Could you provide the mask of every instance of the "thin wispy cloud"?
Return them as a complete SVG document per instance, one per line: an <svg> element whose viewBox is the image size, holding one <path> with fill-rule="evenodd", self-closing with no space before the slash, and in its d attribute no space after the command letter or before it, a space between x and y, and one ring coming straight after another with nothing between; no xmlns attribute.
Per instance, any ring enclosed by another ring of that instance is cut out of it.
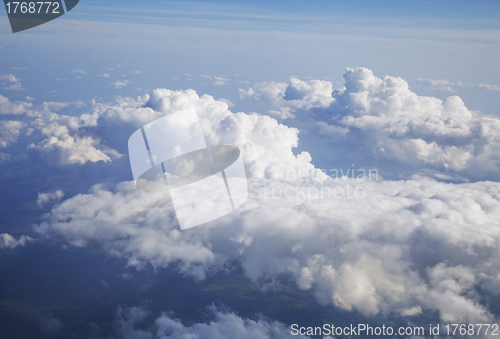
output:
<svg viewBox="0 0 500 339"><path fill-rule="evenodd" d="M209 76L204 74L200 77L213 81L212 84L215 86L221 86L227 83L230 79L225 77L221 75L217 76Z"/></svg>
<svg viewBox="0 0 500 339"><path fill-rule="evenodd" d="M414 80L419 85L429 86L431 90L434 90L451 93L458 93L453 87L457 88L458 87L467 87L475 89L480 89L488 91L500 91L500 86L490 84L482 83L464 83L460 81L456 82L450 82L444 79L436 80L419 78Z"/></svg>

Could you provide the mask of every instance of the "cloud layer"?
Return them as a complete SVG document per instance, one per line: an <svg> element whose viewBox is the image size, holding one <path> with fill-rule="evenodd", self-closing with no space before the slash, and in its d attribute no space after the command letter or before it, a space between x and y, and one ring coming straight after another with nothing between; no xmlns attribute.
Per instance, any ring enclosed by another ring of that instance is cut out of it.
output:
<svg viewBox="0 0 500 339"><path fill-rule="evenodd" d="M230 144L240 147L250 180L250 198L240 209L214 222L222 231L211 230L210 225L187 231L179 231L173 206L167 194L138 191L132 182L123 182L115 186L96 185L86 194L77 195L55 206L35 230L42 236L63 235L74 247L96 242L115 256L126 258L129 264L140 269L146 265L174 268L197 279L203 279L211 272L238 263L253 282L290 276L301 290L313 290L321 303L372 315L383 313L411 316L430 310L438 313L442 321L489 322L495 318L479 300L478 288L489 294L500 294L499 257L500 183L488 181L460 184L448 184L421 176L399 181L376 180L370 177L329 178L311 164L311 157L306 152L295 156L292 151L298 141L298 130L280 124L268 116L229 112L225 103L206 95L200 97L193 90L177 91L159 89L137 101L125 99L115 104L94 104L93 113L78 118L97 130L118 122L131 129L169 113L190 107L196 107L208 144ZM484 128L495 128L495 117L476 117L454 96L444 104L434 98L421 98L410 92L402 79L387 77L379 80L366 68L347 71L346 80L349 85L334 101L344 110L337 123L367 139L387 141L387 153L398 154L398 147L411 149L413 133L425 134L435 126L436 147L442 150L470 128L472 119L479 119ZM456 160L437 150L427 161L446 163ZM448 115L448 123L442 122L443 115ZM466 162L467 167L477 162Z"/></svg>
<svg viewBox="0 0 500 339"><path fill-rule="evenodd" d="M300 289L313 291L321 303L370 315L391 313L406 317L429 311L437 312L443 321L489 322L495 320L487 306L479 302L478 290L493 295L500 294L500 246L500 202L498 173L500 119L468 110L459 97L453 96L444 101L430 97L421 97L410 91L404 79L391 77L377 78L369 69L357 68L346 71L344 89L335 92L330 82L291 80L290 84L267 83L241 93L259 100L268 100L282 112L293 112L297 121L307 116L314 117L314 128L329 138L341 157L355 152L369 163L375 158L380 166L402 165L418 173L404 180L390 181L373 176L330 178L312 165L310 153L293 154L298 144L299 129L286 126L266 115L229 112L227 102L219 101L208 95L199 96L194 90L174 91L160 88L138 99L120 98L110 103L44 103L39 106L2 99L5 118L2 122L1 146L7 149L18 143L43 160L45 166L72 167L97 163L122 164L118 170L129 173L129 167L121 158L126 157L128 136L143 125L168 114L191 107L196 108L207 143L236 145L241 151L249 179L250 198L241 208L209 225L181 232L168 194L137 191L132 181L95 185L86 194L79 194L59 203L62 193L42 193L37 201L42 207L49 203L56 203L35 231L43 237L62 236L72 245L81 247L96 242L114 256L125 258L132 267L171 267L196 279L203 279L212 272L235 265L241 266L248 278L255 282L272 279L291 278ZM430 168L446 179L451 173L467 178L496 180L457 184L448 184L421 175ZM24 245L29 239L15 239L4 233L2 247L9 248ZM84 108L85 114L61 113L74 108ZM214 224L223 231L211 230Z"/></svg>

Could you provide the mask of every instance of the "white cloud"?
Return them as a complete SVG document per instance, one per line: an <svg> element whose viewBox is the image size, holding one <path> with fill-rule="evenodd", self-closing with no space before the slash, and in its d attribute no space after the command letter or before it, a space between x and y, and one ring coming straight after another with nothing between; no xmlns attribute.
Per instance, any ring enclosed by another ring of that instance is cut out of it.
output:
<svg viewBox="0 0 500 339"><path fill-rule="evenodd" d="M139 100L123 99L115 104L95 104L93 113L79 119L86 122L87 126L117 122L140 126L161 116L190 107L196 107L208 144L233 144L241 150L250 181L250 197L242 208L218 220L217 225L224 232L211 232L207 226L198 227L195 232L179 230L171 200L164 194L138 191L132 182L124 182L114 186L95 185L87 194L77 195L55 206L35 230L42 236L62 235L75 247L97 242L111 254L127 259L129 264L138 268L149 265L159 268L175 264L178 270L198 280L232 262L238 262L253 282L291 275L300 289L314 290L319 302L370 315L394 312L408 317L429 310L439 313L442 321L494 321L493 316L478 301L478 287L489 293L500 293L500 280L497 273L500 268L500 232L497 227L500 216L500 184L496 182L449 184L418 176L404 181L359 180L355 178L330 179L313 167L308 152L294 156L292 149L298 145L298 130L280 124L268 116L231 113L226 104L207 95L198 96L194 90L178 91L159 89ZM429 115L447 115L452 125L472 115L455 97L440 107L439 99L418 97L410 92L402 79L387 77L379 80L366 69L355 69L346 73L346 89L338 95L339 106L348 108L341 117L348 121L337 126L350 129L353 123L362 131L374 132L363 124L390 137L385 128L398 128L398 120L405 127L406 116L411 114L413 122L430 121ZM282 176L288 171L301 174L296 178ZM331 194L329 198L321 197L320 192ZM448 159L439 153L435 159ZM388 119L383 124L376 119ZM346 131L337 129L337 135ZM452 306L461 308L454 312Z"/></svg>
<svg viewBox="0 0 500 339"><path fill-rule="evenodd" d="M213 82L212 84L216 86L221 86L225 84L226 82L230 80L231 79L221 76L215 76L201 75L201 77L209 80L213 80Z"/></svg>
<svg viewBox="0 0 500 339"><path fill-rule="evenodd" d="M296 184L262 179L251 181L251 199L243 209L218 221L217 226L225 232L211 232L206 228L200 228L195 232L179 232L171 203L165 196L137 191L132 183L122 183L111 191L96 185L89 194L76 196L55 207L49 219L36 229L41 235L62 234L74 245L83 246L88 242L100 242L112 254L127 258L130 264L139 267L147 263L160 268L177 262L180 271L202 280L206 273L232 260L238 260L251 280L258 281L282 274L292 274L301 290L315 289L318 301L350 310L355 309L367 315L391 312L407 315L420 307L437 311L448 321L463 319L474 321L491 320L491 316L476 300L474 289L477 285L492 292L500 289L497 272L500 267L500 249L497 244L500 239L497 223L500 217L500 185L496 183L450 185L422 178L409 181L381 182L347 180L324 182L323 187L331 190L361 187L366 195L363 199L336 198L322 199L313 194L306 196L311 184ZM449 297L466 308L464 312L454 312L442 301ZM289 198L264 195L266 187L274 192L289 192ZM453 273L458 269L472 273L466 283L461 283L462 276ZM427 274L438 277L434 280L427 280Z"/></svg>
<svg viewBox="0 0 500 339"><path fill-rule="evenodd" d="M8 98L1 95L0 96L0 114L20 114L25 113L25 112L28 108L32 107L32 103L19 101L14 103L10 102Z"/></svg>
<svg viewBox="0 0 500 339"><path fill-rule="evenodd" d="M15 75L11 74L5 74L0 77L1 80L11 82L18 82L20 81Z"/></svg>
<svg viewBox="0 0 500 339"><path fill-rule="evenodd" d="M302 115L296 119L306 119L308 115L315 116L319 133L323 135L331 133L336 151L348 154L355 152L368 161L376 161L387 166L393 164L413 169L424 169L428 168L447 173L453 173L472 180L491 179L500 180L500 119L495 116L487 116L467 109L459 96L450 96L445 101L432 97L419 96L410 90L404 79L388 76L379 79L369 69L363 68L348 69L344 75L345 88L330 95L331 83L314 81L305 82L295 79L289 83L269 83L259 84L248 90L240 90L241 96L270 101L273 106L281 107L279 111L271 109L270 113L282 117L290 116L291 112L299 110ZM451 83L444 80L435 82L435 86L447 86Z"/></svg>
<svg viewBox="0 0 500 339"><path fill-rule="evenodd" d="M52 136L36 144L31 144L27 147L31 150L38 150L47 163L53 165L58 165L83 164L88 161L92 162L103 161L111 161L110 155L115 158L121 157L115 150L100 150L101 146L98 141L95 140L90 137L75 137L63 132L59 137Z"/></svg>
<svg viewBox="0 0 500 339"><path fill-rule="evenodd" d="M474 88L479 89L484 89L490 91L500 91L500 86L488 84L480 83L470 85Z"/></svg>
<svg viewBox="0 0 500 339"><path fill-rule="evenodd" d="M436 98L419 96L409 90L408 85L403 79L387 76L382 79L376 77L370 70L364 68L348 69L344 76L347 88L336 96L337 101L330 109L330 125L346 128L361 139L366 151L381 158L416 168L429 167L442 171L449 171L476 178L500 178L500 170L498 163L500 156L500 118L492 116L485 116L467 109L459 96L451 96L444 102Z"/></svg>
<svg viewBox="0 0 500 339"><path fill-rule="evenodd" d="M59 190L58 190L54 192L43 193L39 193L36 201L37 205L41 208L49 204L51 204L60 201L64 195L63 191Z"/></svg>
<svg viewBox="0 0 500 339"><path fill-rule="evenodd" d="M264 100L272 102L273 104L277 106L279 102L283 99L285 91L289 84L286 83L279 83L274 82L267 82L256 84L252 87L247 90L239 89L240 97L241 99L246 98L251 98L255 100Z"/></svg>
<svg viewBox="0 0 500 339"><path fill-rule="evenodd" d="M20 238L16 240L15 238L10 235L6 233L2 233L4 234L0 234L0 249L13 249L17 247L21 247L26 245L26 244L35 240L30 237L25 235L24 235L20 237Z"/></svg>
<svg viewBox="0 0 500 339"><path fill-rule="evenodd" d="M500 87L496 85L489 84L483 83L462 83L461 81L455 82L457 83L450 82L444 79L436 80L419 78L414 81L420 85L429 86L431 90L434 90L451 93L456 93L457 91L452 88L457 86L461 87L466 86L476 89L483 89L489 91L500 91Z"/></svg>
<svg viewBox="0 0 500 339"><path fill-rule="evenodd" d="M273 106L280 108L280 110L270 110L269 113L284 119L294 117L293 112L298 109L309 109L318 107L323 108L330 106L334 100L332 97L333 86L331 82L322 80L315 80L303 81L295 77L291 77L289 83L284 83L268 82L257 84L247 90L239 89L240 98L251 98L255 100L263 100L270 101Z"/></svg>
<svg viewBox="0 0 500 339"><path fill-rule="evenodd" d="M116 82L112 83L111 84L116 88L122 88L126 86L131 82L127 80L116 80Z"/></svg>
<svg viewBox="0 0 500 339"><path fill-rule="evenodd" d="M8 121L2 120L0 123L0 148L6 148L11 144L16 142L19 136L21 130L24 126L23 122L15 121Z"/></svg>
<svg viewBox="0 0 500 339"><path fill-rule="evenodd" d="M0 75L0 79L5 87L2 88L5 90L23 91L25 89L23 89L20 81L15 75L11 74L6 74L1 76Z"/></svg>
<svg viewBox="0 0 500 339"><path fill-rule="evenodd" d="M102 77L107 78L111 75L108 73L104 73L100 75L98 75L98 77Z"/></svg>
<svg viewBox="0 0 500 339"><path fill-rule="evenodd" d="M150 339L157 338L164 339L168 338L219 339L287 339L296 338L291 333L290 328L279 322L261 318L254 320L240 317L236 313L219 311L213 306L208 308L213 320L207 323L195 323L188 326L184 325L179 319L174 318L172 314L164 313L156 319L154 325L147 323L148 311L141 307L119 308L114 323L115 331L119 338L134 339ZM307 336L300 336L303 338L310 338Z"/></svg>
<svg viewBox="0 0 500 339"><path fill-rule="evenodd" d="M139 75L143 74L143 72L139 70L134 70L132 71L129 72L133 74Z"/></svg>
<svg viewBox="0 0 500 339"><path fill-rule="evenodd" d="M91 131L86 131L82 129L95 127L95 116L84 114L80 116L70 116L54 113L69 105L67 103L53 102L45 102L38 106L34 106L27 102L10 103L7 98L0 96L0 112L7 114L19 114L24 113L19 120L0 120L0 147L6 147L17 141L22 127L28 127L26 135L39 140L28 145L28 150L40 153L50 166L54 166L101 161L110 161L122 156L118 152L101 144L99 138ZM82 107L82 102L74 102L75 107Z"/></svg>
<svg viewBox="0 0 500 339"><path fill-rule="evenodd" d="M76 74L86 74L87 72L86 70L82 69L75 69L77 70L72 70L71 73Z"/></svg>
<svg viewBox="0 0 500 339"><path fill-rule="evenodd" d="M209 141L213 143L226 142L247 148L247 160L249 165L260 169L255 171L256 176L271 177L274 170L287 166L292 168L305 167L305 172L315 170L309 162L310 157L305 151L296 158L290 149L296 146L298 139L298 131L278 124L274 119L258 115L248 116L242 113L232 114L228 109L228 103L214 100L214 98L206 95L199 97L194 90L180 91L172 91L160 89L137 100L123 98L112 104L94 104L91 112L76 116L69 116L53 112L66 105L59 103L47 103L27 111L25 119L30 128L40 133L43 140L31 143L29 150L39 152L48 164L59 165L112 160L121 156L118 152L102 144L96 129L108 128L104 136L107 142L123 147L129 135L124 135L123 130L117 130L115 125L120 124L131 133L136 129L151 121L177 110L195 106L203 118L202 125ZM232 131L230 126L236 126L236 130ZM9 142L16 140L11 137Z"/></svg>

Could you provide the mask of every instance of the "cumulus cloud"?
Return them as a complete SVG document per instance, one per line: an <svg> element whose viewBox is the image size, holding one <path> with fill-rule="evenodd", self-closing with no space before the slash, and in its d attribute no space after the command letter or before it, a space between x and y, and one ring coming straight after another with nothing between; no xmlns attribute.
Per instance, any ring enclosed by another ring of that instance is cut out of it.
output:
<svg viewBox="0 0 500 339"><path fill-rule="evenodd" d="M0 79L5 87L2 88L5 90L21 91L25 90L23 89L20 81L15 75L11 74L7 74L0 76Z"/></svg>
<svg viewBox="0 0 500 339"><path fill-rule="evenodd" d="M335 95L337 100L331 108L329 125L350 129L351 138L360 138L366 151L379 158L417 168L429 167L442 171L454 172L476 179L493 178L500 179L499 158L500 160L500 118L493 116L485 116L466 108L463 101L457 96L448 97L444 102L436 98L419 96L409 90L408 85L403 79L387 76L381 79L373 75L370 70L363 68L347 69L345 76L345 90Z"/></svg>
<svg viewBox="0 0 500 339"><path fill-rule="evenodd" d="M293 117L293 112L298 109L309 109L318 107L322 108L330 106L334 99L332 96L333 86L331 82L322 80L315 80L303 81L295 77L291 77L289 83L284 83L268 82L257 84L246 90L239 88L240 98L251 98L255 100L263 100L270 101L272 105L279 108L279 110L270 110L269 113L284 119Z"/></svg>
<svg viewBox="0 0 500 339"><path fill-rule="evenodd" d="M79 115L67 115L59 113L60 109L72 107L80 108L86 105L80 102L73 103L45 102L36 106L29 102L10 102L7 97L0 96L0 114L17 115L17 120L0 120L0 147L5 148L16 142L24 127L31 143L27 146L30 153L39 154L50 166L61 166L101 161L109 162L122 156L119 152L101 142L102 138L106 139L105 143L125 144L128 137L127 133L133 131L139 127L136 121L146 121L139 115L139 119L135 120L123 115L117 114L116 110L106 110L106 105L94 103L90 112ZM138 101L127 102L128 99L118 100L116 107L120 110L127 111L131 116L139 110L148 112L152 109L143 107L149 95ZM120 130L121 139L116 139L116 135L110 134L109 130L114 130L120 124L128 126L124 133ZM99 119L106 121L100 126L105 126L110 129L103 133L97 130ZM151 116L151 113L146 113L145 117ZM162 117L161 113L153 116ZM121 150L126 152L126 148Z"/></svg>
<svg viewBox="0 0 500 339"><path fill-rule="evenodd" d="M62 134L57 137L52 136L36 144L30 144L27 149L39 151L40 153L48 164L59 165L83 164L89 161L91 162L104 161L111 161L110 157L107 153L111 154L114 157L120 157L120 154L113 150L103 151L99 149L101 145L95 140L90 137L73 137L68 134Z"/></svg>
<svg viewBox="0 0 500 339"><path fill-rule="evenodd" d="M23 235L18 239L16 239L9 234L7 233L2 233L4 234L0 234L0 249L13 249L19 247L25 246L28 243L34 241L34 239L28 236L24 235Z"/></svg>
<svg viewBox="0 0 500 339"><path fill-rule="evenodd" d="M28 145L28 150L39 154L46 160L48 164L56 166L101 161L110 161L121 157L120 153L109 147L101 144L100 138L91 129L96 126L96 120L98 116L85 113L80 116L71 116L57 113L62 109L71 105L77 108L85 106L82 102L69 103L51 102L45 102L40 105L34 106L29 102L10 102L6 97L0 96L0 112L4 114L18 114L18 120L0 120L0 147L5 148L16 142L19 138L22 129L26 127L26 135L35 141Z"/></svg>
<svg viewBox="0 0 500 339"><path fill-rule="evenodd" d="M59 201L64 195L63 191L59 190L58 190L54 192L43 193L39 193L36 202L39 207L42 208L45 206Z"/></svg>
<svg viewBox="0 0 500 339"><path fill-rule="evenodd" d="M29 109L32 107L32 103L20 101L16 102L11 102L8 98L1 95L0 96L0 114L9 114L16 115L24 113ZM27 100L32 100L32 98L28 97L27 96Z"/></svg>
<svg viewBox="0 0 500 339"><path fill-rule="evenodd" d="M7 121L3 120L4 121L0 121L0 148L6 148L12 143L16 142L19 136L21 130L24 126L23 122L17 121L10 121L12 120Z"/></svg>
<svg viewBox="0 0 500 339"><path fill-rule="evenodd" d="M174 209L167 193L138 191L132 182L123 182L115 186L96 185L88 193L75 196L55 206L35 231L42 236L63 236L75 247L97 242L111 254L128 260L128 264L140 269L146 265L172 267L197 279L235 262L243 268L246 276L254 282L283 277L292 277L299 289L313 290L320 302L369 315L389 313L411 316L430 310L438 313L443 321L490 322L495 318L479 300L478 289L493 294L500 294L500 280L497 273L500 268L500 232L497 224L500 219L500 183L487 181L461 184L449 184L419 176L399 181L375 180L369 177L330 178L313 166L308 152L294 155L292 149L298 145L298 129L285 126L268 116L230 112L226 103L207 95L198 96L194 90L178 91L159 89L137 100L127 99L115 104L95 104L92 113L80 118L90 125L104 125L109 122L140 126L166 114L195 106L208 144L229 144L237 146L241 151L250 181L250 198L241 208L215 222L224 232L211 232L209 225L186 231L179 231ZM405 135L410 139L435 124L442 127L432 134L447 136L434 142L444 148L450 133L460 139L460 131L473 124L468 120L479 118L454 96L444 104L435 98L419 97L409 91L403 79L388 77L379 80L367 69L354 69L346 73L346 89L336 94L330 107L337 104L338 124L328 123L348 134L357 129L360 138L368 137L405 146L396 132L405 126L415 130ZM434 161L448 161L446 154L436 153ZM484 122L484 129L496 125ZM325 125L325 134L331 130Z"/></svg>
<svg viewBox="0 0 500 339"><path fill-rule="evenodd" d="M139 70L134 70L132 71L129 72L133 74L139 75L143 74L143 72Z"/></svg>
<svg viewBox="0 0 500 339"><path fill-rule="evenodd" d="M273 105L293 109L302 108L301 117L311 115L315 117L319 134L325 135L331 134L334 148L346 154L354 153L366 160L379 163L389 168L394 165L416 170L429 168L445 173L456 174L469 180L500 179L500 117L488 116L469 110L459 96L450 96L445 101L432 97L419 96L410 90L408 84L404 79L388 76L377 78L370 69L361 68L347 69L344 76L345 88L334 92L330 97L328 85L307 87L313 92L301 99L286 100L285 92L290 92L293 84L277 83L261 84L240 93L258 100L269 100ZM270 112L282 116L289 116L289 111L282 109ZM306 104L308 97L313 98L317 97L324 98L313 104ZM449 86L448 82L444 80L435 82L435 86ZM297 106L293 100L298 100L301 104Z"/></svg>
<svg viewBox="0 0 500 339"><path fill-rule="evenodd" d="M92 118L85 114L81 116L68 116L55 113L54 111L66 106L66 104L60 103L45 103L43 109L30 112L31 121L29 126L38 131L45 139L37 143L33 143L28 146L29 151L37 151L45 160L48 164L57 165L82 164L86 162L109 161L121 157L118 152L108 147L101 145L99 138L94 135L87 135L80 133L81 129L92 126L93 122Z"/></svg>
<svg viewBox="0 0 500 339"><path fill-rule="evenodd" d="M82 164L86 162L109 161L120 158L122 154L127 152L126 145L130 134L145 124L177 110L196 107L202 121L202 125L208 141L213 144L228 142L246 148L248 165L259 167L255 175L272 176L273 168L296 167L306 167L310 170L315 170L309 162L310 155L305 151L296 158L290 150L298 144L298 130L279 125L275 120L266 116L255 115L251 116L241 113L233 114L227 109L230 102L218 101L207 95L199 97L194 90L178 91L170 91L163 88L135 100L128 98L120 98L114 103L93 103L89 111L80 115L66 115L57 112L68 107L68 103L47 102L35 107L28 103L15 103L24 107L30 107L18 121L2 122L4 126L3 141L4 147L16 141L22 126L28 126L28 132L35 141L28 145L28 149L41 155L47 163L54 165Z"/></svg>
<svg viewBox="0 0 500 339"><path fill-rule="evenodd" d="M227 312L221 311L212 306L208 308L213 320L207 323L197 323L187 326L170 314L164 313L154 321L154 325L148 326L146 328L149 312L142 307L119 308L117 314L114 324L116 334L121 338L128 339L150 339L157 338L161 339L172 338L221 339L232 339L236 338L247 339L290 339L295 337L290 334L290 330L282 323L262 318L255 320L243 318L232 312ZM302 337L309 338L307 335Z"/></svg>
<svg viewBox="0 0 500 339"><path fill-rule="evenodd" d="M126 86L131 82L127 80L116 80L116 82L112 83L111 84L116 88L122 88Z"/></svg>

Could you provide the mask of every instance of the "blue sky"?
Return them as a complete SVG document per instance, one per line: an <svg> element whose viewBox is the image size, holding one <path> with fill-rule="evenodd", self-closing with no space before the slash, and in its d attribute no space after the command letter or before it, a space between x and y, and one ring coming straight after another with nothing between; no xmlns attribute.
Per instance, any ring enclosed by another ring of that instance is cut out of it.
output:
<svg viewBox="0 0 500 339"><path fill-rule="evenodd" d="M147 6L133 2L113 2L81 1L77 10L55 21L15 35L9 33L7 18L2 14L2 73L12 72L39 87L41 83L30 77L50 73L43 85L50 91L67 89L66 97L76 93L72 100L89 100L96 96L137 95L136 87L149 91L157 87L183 88L189 84L204 92L210 89L214 95L223 95L220 88L204 87L198 76L206 73L210 76L222 75L231 79L231 87L238 87L240 81L256 82L273 80L285 81L291 76L333 79L341 87L345 67L365 66L379 74L404 77L422 94L444 96L410 82L417 78L444 79L453 82L498 84L499 72L496 60L499 56L497 2L437 1L392 1L374 2L370 1L316 2L305 4L301 2L242 2L227 4L220 2L148 2ZM98 86L100 82L109 85L108 79L87 79L104 73L117 64L128 64L129 70L142 70L144 75L133 79L132 83L118 92ZM471 108L496 114L496 94L462 88L461 93ZM52 100L50 96L40 97L43 89L30 87L26 93L38 100ZM82 68L89 73L75 84L70 72ZM180 85L170 80L176 77L182 82L186 72L196 77ZM236 90L224 90L224 96L236 101ZM35 49L36 59L32 53L18 53L22 50ZM69 80L61 88L56 78ZM88 95L81 96L82 87L89 91ZM25 71L12 69L26 67Z"/></svg>
<svg viewBox="0 0 500 339"><path fill-rule="evenodd" d="M146 5L128 1L88 1L80 3L81 8L79 15L97 17L105 21L111 21L124 20L130 22L141 22L146 17L150 19L156 18L156 23L166 23L184 26L198 25L203 26L202 20L212 21L212 25L222 27L226 24L241 25L251 22L258 22L264 25L253 29L262 29L292 22L296 24L307 24L320 23L332 18L380 18L404 20L417 20L431 22L436 19L441 21L440 25L444 27L466 27L474 24L476 28L483 27L498 27L498 21L494 12L500 7L496 1L481 1L473 3L469 1L460 0L456 1L398 1L394 0L376 1L357 1L314 1L310 2L294 1L241 1L237 2L229 1L151 1ZM283 26L294 30L292 26ZM439 25L435 21L432 25Z"/></svg>

